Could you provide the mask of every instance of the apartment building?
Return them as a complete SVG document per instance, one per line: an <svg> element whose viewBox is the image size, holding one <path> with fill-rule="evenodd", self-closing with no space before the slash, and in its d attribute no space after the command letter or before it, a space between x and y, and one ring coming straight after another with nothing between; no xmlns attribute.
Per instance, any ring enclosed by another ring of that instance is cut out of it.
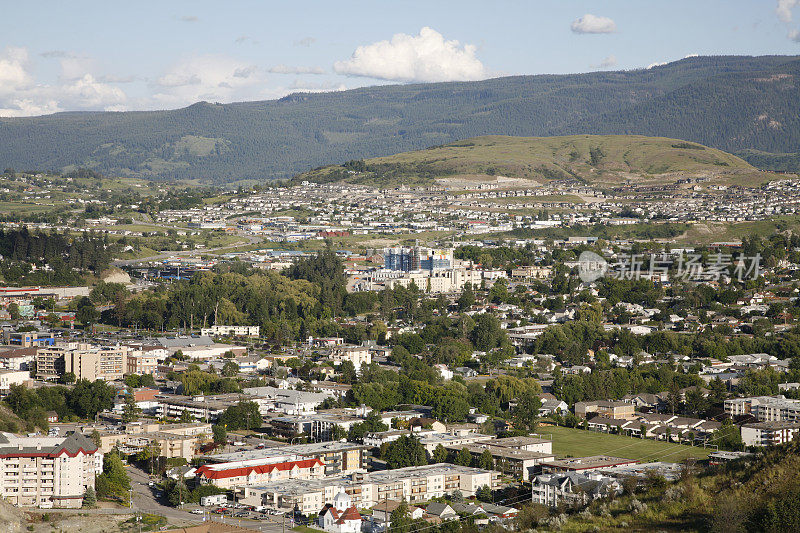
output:
<svg viewBox="0 0 800 533"><path fill-rule="evenodd" d="M9 393L11 385L22 385L31 380L29 371L25 370L14 370L0 369L0 395Z"/></svg>
<svg viewBox="0 0 800 533"><path fill-rule="evenodd" d="M751 415L761 422L776 422L785 421L796 422L800 421L800 400L787 399L781 395L776 396L765 396L741 398L732 399L724 401L724 411L732 416L747 415Z"/></svg>
<svg viewBox="0 0 800 533"><path fill-rule="evenodd" d="M320 479L324 477L325 464L319 459L301 459L281 460L277 458L266 458L262 460L246 461L238 461L223 463L213 463L201 466L197 469L196 474L201 483L213 484L220 488L226 489L294 479Z"/></svg>
<svg viewBox="0 0 800 533"><path fill-rule="evenodd" d="M585 419L594 414L611 418L632 420L635 416L635 406L631 403L621 401L617 401L599 400L601 401L583 402L575 402L575 415Z"/></svg>
<svg viewBox="0 0 800 533"><path fill-rule="evenodd" d="M67 373L73 373L77 379L86 379L90 381L101 380L110 381L122 379L127 369L127 362L128 346L100 346L81 343L65 343L39 349L36 356L37 372L37 378L47 380L54 380Z"/></svg>
<svg viewBox="0 0 800 533"><path fill-rule="evenodd" d="M69 432L66 437L23 437L7 433L0 433L0 497L17 506L51 508L55 507L78 508L82 506L84 493L88 487L94 488L95 475L102 472L103 454L90 439L78 432Z"/></svg>
<svg viewBox="0 0 800 533"><path fill-rule="evenodd" d="M452 452L456 453L463 449L468 451L476 461L488 450L492 455L492 469L526 482L541 468L542 463L555 460L555 456L552 452L552 442L548 440L529 437L511 437L500 439L486 440L467 445L446 447Z"/></svg>
<svg viewBox="0 0 800 533"><path fill-rule="evenodd" d="M153 351L133 350L128 353L126 364L126 374L136 374L140 375L147 374L156 374L159 362L159 358Z"/></svg>
<svg viewBox="0 0 800 533"><path fill-rule="evenodd" d="M373 361L368 346L343 345L332 348L329 358L333 364L337 366L341 364L345 361L350 361L354 366L359 373L362 365L368 365Z"/></svg>
<svg viewBox="0 0 800 533"><path fill-rule="evenodd" d="M622 489L620 482L614 478L591 472L585 474L581 473L572 472L564 474L545 474L536 476L532 483L532 502L552 507L556 507L561 504L573 506L583 506L595 499L621 493Z"/></svg>
<svg viewBox="0 0 800 533"><path fill-rule="evenodd" d="M451 464L440 463L425 466L411 467L353 475L348 477L330 478L315 480L296 480L280 481L259 486L245 487L242 502L254 505L263 505L283 509L296 509L305 514L317 513L327 503L331 503L339 493L344 492L352 498L352 503L359 508L368 508L387 500L403 500L413 505L458 491L466 497L474 496L481 486L499 487L499 473L491 471Z"/></svg>
<svg viewBox="0 0 800 533"><path fill-rule="evenodd" d="M201 336L215 336L213 335L224 336L230 335L239 336L247 336L258 337L260 334L260 326L246 326L224 325L215 325L210 327L201 329Z"/></svg>
<svg viewBox="0 0 800 533"><path fill-rule="evenodd" d="M319 459L324 465L324 475L329 476L345 475L366 471L368 452L368 447L364 445L350 442L330 441L326 442L272 447L260 450L252 450L207 456L208 461L212 463L267 461L272 458L278 458L282 460L297 459Z"/></svg>
<svg viewBox="0 0 800 533"><path fill-rule="evenodd" d="M780 445L795 439L800 431L800 423L784 421L778 422L773 421L771 422L761 422L745 424L741 425L741 434L743 442L747 446L760 446L758 447Z"/></svg>

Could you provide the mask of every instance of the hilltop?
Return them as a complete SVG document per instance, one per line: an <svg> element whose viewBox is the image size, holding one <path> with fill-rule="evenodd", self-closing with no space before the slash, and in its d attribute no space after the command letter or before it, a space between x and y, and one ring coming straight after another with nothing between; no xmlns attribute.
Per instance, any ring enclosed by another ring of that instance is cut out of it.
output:
<svg viewBox="0 0 800 533"><path fill-rule="evenodd" d="M740 181L764 179L755 168L740 158L717 149L676 139L627 135L576 135L555 137L527 137L487 136L472 138L441 146L384 157L353 161L324 167L296 176L295 181L329 182L343 180L353 183L382 186L405 184L430 184L433 180L449 183L496 180L498 176L528 180L541 183L556 179L581 181L598 185L617 185L627 183L665 183L688 177L736 178Z"/></svg>
<svg viewBox="0 0 800 533"><path fill-rule="evenodd" d="M755 149L758 161L772 161L770 154L780 153L783 161L800 146L800 117L795 110L800 99L800 59L796 56L721 56L689 58L649 69L564 75L513 76L480 81L379 86L338 92L293 94L279 100L228 104L198 103L186 108L168 111L63 113L39 117L0 119L0 168L60 170L83 166L110 175L223 182L245 179L287 178L321 165L409 151L484 135L546 136L584 134L633 134L674 137L732 152Z"/></svg>

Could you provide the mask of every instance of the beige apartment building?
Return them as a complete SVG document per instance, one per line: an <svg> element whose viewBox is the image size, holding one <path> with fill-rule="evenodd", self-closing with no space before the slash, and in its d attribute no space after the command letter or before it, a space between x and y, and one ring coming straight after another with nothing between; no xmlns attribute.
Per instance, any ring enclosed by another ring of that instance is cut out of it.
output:
<svg viewBox="0 0 800 533"><path fill-rule="evenodd" d="M37 375L39 379L52 380L57 379L67 373L73 373L77 379L86 379L90 381L101 380L110 381L122 379L127 370L127 362L128 346L100 346L82 343L64 343L49 347L41 348L37 351L36 361L37 365Z"/></svg>
<svg viewBox="0 0 800 533"><path fill-rule="evenodd" d="M0 496L11 504L23 507L59 508L81 508L86 488L94 487L96 474L102 473L103 454L90 439L78 432L71 432L65 437L22 437L8 433L0 433Z"/></svg>

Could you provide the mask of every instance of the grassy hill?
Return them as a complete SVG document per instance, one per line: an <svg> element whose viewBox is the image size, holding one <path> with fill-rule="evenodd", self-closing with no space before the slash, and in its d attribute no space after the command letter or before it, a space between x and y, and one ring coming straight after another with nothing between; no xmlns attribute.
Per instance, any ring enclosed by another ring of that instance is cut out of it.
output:
<svg viewBox="0 0 800 533"><path fill-rule="evenodd" d="M436 179L446 182L492 179L496 176L534 180L540 182L556 179L578 180L588 183L615 185L629 181L644 182L670 182L689 176L757 178L759 173L748 163L734 155L698 144L674 139L625 135L576 135L556 137L522 137L492 136L478 137L417 151L324 167L296 176L295 181L306 180L320 182L344 180L355 183L385 185L429 183Z"/></svg>
<svg viewBox="0 0 800 533"><path fill-rule="evenodd" d="M541 513L538 520L524 511L522 527L538 526L537 531L585 532L590 531L607 532L624 530L634 532L671 531L694 532L787 532L800 530L800 515L797 511L800 500L800 480L796 474L800 461L796 445L767 450L749 462L739 462L714 468L703 469L696 467L687 469L676 483L667 483L657 478L648 478L634 494L629 493L609 501L596 501L585 511L577 512L566 509L559 519L552 519Z"/></svg>
<svg viewBox="0 0 800 533"><path fill-rule="evenodd" d="M247 179L287 178L321 165L397 153L484 135L549 136L590 133L633 134L674 137L729 151L756 150L770 154L795 152L800 144L800 115L795 111L800 97L800 59L796 56L722 56L689 58L652 69L567 75L514 76L481 81L383 86L328 93L291 95L279 100L220 105L203 102L176 111L63 113L41 117L0 119L0 168L50 170L84 166L112 175L226 182Z"/></svg>

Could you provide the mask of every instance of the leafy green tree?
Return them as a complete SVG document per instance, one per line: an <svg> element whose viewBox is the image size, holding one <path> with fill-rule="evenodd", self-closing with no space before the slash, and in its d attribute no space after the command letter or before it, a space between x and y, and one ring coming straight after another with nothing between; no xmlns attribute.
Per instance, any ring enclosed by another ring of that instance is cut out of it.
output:
<svg viewBox="0 0 800 533"><path fill-rule="evenodd" d="M247 430L260 428L262 424L262 420L258 405L254 402L250 401L242 401L235 405L230 406L220 415L217 423L225 426L229 430L236 430L243 429Z"/></svg>
<svg viewBox="0 0 800 533"><path fill-rule="evenodd" d="M400 438L388 444L383 457L390 469L400 468L414 466L422 466L428 464L426 451L424 447L417 438L407 435L402 435Z"/></svg>
<svg viewBox="0 0 800 533"><path fill-rule="evenodd" d="M432 457L432 463L442 463L447 461L448 456L448 452L446 448L442 444L438 444L434 450Z"/></svg>
<svg viewBox="0 0 800 533"><path fill-rule="evenodd" d="M476 497L479 501L484 502L491 502L493 498L492 491L489 486L483 484L476 492Z"/></svg>
<svg viewBox="0 0 800 533"><path fill-rule="evenodd" d="M472 455L467 448L463 448L457 452L455 456L454 463L458 465L467 466L471 466L472 460Z"/></svg>
<svg viewBox="0 0 800 533"><path fill-rule="evenodd" d="M735 425L731 419L726 419L722 422L722 426L712 433L711 441L718 445L720 449L735 451L741 451L744 447L744 446L739 428Z"/></svg>
<svg viewBox="0 0 800 533"><path fill-rule="evenodd" d="M226 377L232 377L238 374L240 369L238 364L233 361L226 361L222 367L221 374Z"/></svg>
<svg viewBox="0 0 800 533"><path fill-rule="evenodd" d="M132 422L138 420L141 410L137 405L133 395L129 393L125 397L125 402L123 407L122 418L122 423L127 423Z"/></svg>
<svg viewBox="0 0 800 533"><path fill-rule="evenodd" d="M478 467L485 470L492 470L494 466L493 456L490 450L487 449L483 451L478 460Z"/></svg>
<svg viewBox="0 0 800 533"><path fill-rule="evenodd" d="M99 498L115 500L123 502L127 502L129 497L130 481L119 454L116 450L113 450L104 456L103 471L96 479L96 491Z"/></svg>
<svg viewBox="0 0 800 533"><path fill-rule="evenodd" d="M516 428L530 431L534 431L537 425L538 418L541 405L541 400L533 390L526 390L519 398L512 412L513 421Z"/></svg>
<svg viewBox="0 0 800 533"><path fill-rule="evenodd" d="M216 424L212 426L213 441L217 444L224 444L227 440L227 430L225 426L220 424Z"/></svg>

